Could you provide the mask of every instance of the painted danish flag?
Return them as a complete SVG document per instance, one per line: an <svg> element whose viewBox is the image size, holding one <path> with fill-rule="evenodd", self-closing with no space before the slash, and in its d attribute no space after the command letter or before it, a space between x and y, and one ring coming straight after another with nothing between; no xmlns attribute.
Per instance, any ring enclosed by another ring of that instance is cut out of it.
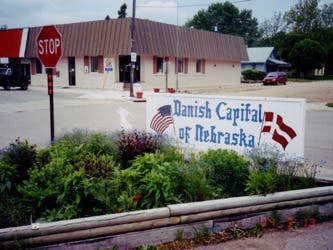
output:
<svg viewBox="0 0 333 250"><path fill-rule="evenodd" d="M261 133L271 133L273 130L272 139L280 144L283 148L285 150L291 140L293 140L297 135L295 131L289 126L285 123L284 122L282 116L273 112L265 112L264 115L263 125L262 128Z"/></svg>

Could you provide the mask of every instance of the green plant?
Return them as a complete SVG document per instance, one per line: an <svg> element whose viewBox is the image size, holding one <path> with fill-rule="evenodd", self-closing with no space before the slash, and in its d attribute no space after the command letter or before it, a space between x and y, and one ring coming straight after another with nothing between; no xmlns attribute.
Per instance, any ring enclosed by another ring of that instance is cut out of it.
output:
<svg viewBox="0 0 333 250"><path fill-rule="evenodd" d="M331 108L333 107L333 103L326 103L327 108L328 107L332 107Z"/></svg>
<svg viewBox="0 0 333 250"><path fill-rule="evenodd" d="M125 169L130 166L130 161L136 158L136 156L145 154L146 153L153 153L157 150L161 148L159 143L160 137L149 133L137 131L136 130L129 132L125 132L123 129L120 133L118 143L119 153L118 157L120 162L123 169Z"/></svg>
<svg viewBox="0 0 333 250"><path fill-rule="evenodd" d="M175 202L179 202L179 198L175 192L176 183L172 181L173 174L177 174L177 162L174 158L172 161L168 161L165 154L161 152L156 152L155 154L149 153L135 157L137 158L132 161L131 167L121 172L120 176L123 187L132 186L141 197L140 203L137 205L141 208L147 208L160 207Z"/></svg>
<svg viewBox="0 0 333 250"><path fill-rule="evenodd" d="M253 69L250 69L242 71L242 74L245 80L261 80L265 77L266 73L266 72L258 70Z"/></svg>
<svg viewBox="0 0 333 250"><path fill-rule="evenodd" d="M37 154L36 145L30 145L27 140L22 141L18 138L12 143L7 147L0 150L0 159L6 164L11 165L16 167L16 172L15 176L11 176L15 179L11 180L16 183L19 183L26 179L28 175L28 171L33 165Z"/></svg>
<svg viewBox="0 0 333 250"><path fill-rule="evenodd" d="M307 188L315 186L315 176L317 172L318 164L309 163L301 159L290 159L284 154L275 148L266 145L260 148L256 148L249 152L248 157L251 163L251 167L249 179L246 185L246 191L250 194L265 194L280 191L290 190L300 188Z"/></svg>
<svg viewBox="0 0 333 250"><path fill-rule="evenodd" d="M176 240L178 241L182 241L184 238L184 229L178 229L176 233Z"/></svg>
<svg viewBox="0 0 333 250"><path fill-rule="evenodd" d="M245 160L242 156L238 155L235 151L218 149L216 150L209 150L206 152L199 155L198 164L206 170L207 178L210 182L212 186L216 187L216 189L220 197L240 196L240 195L244 194L245 184L247 182L249 173L249 162Z"/></svg>
<svg viewBox="0 0 333 250"><path fill-rule="evenodd" d="M269 193L272 193L276 191L277 183L277 175L273 172L269 171L265 172L263 172L256 170L251 170L248 182L246 184L246 190L248 194L252 195L261 194L265 195Z"/></svg>

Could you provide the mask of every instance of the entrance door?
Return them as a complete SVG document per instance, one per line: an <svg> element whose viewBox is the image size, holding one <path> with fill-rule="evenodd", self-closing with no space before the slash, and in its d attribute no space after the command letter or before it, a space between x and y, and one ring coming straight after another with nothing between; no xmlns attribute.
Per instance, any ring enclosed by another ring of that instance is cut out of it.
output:
<svg viewBox="0 0 333 250"><path fill-rule="evenodd" d="M75 68L75 57L68 57L68 64L69 80L69 84L70 86L74 86L76 85Z"/></svg>
<svg viewBox="0 0 333 250"><path fill-rule="evenodd" d="M122 82L126 83L130 83L130 77L131 65L130 56L126 55L120 55L119 58L119 81ZM137 56L137 60L135 69L134 74L134 82L139 82L140 80L140 56Z"/></svg>

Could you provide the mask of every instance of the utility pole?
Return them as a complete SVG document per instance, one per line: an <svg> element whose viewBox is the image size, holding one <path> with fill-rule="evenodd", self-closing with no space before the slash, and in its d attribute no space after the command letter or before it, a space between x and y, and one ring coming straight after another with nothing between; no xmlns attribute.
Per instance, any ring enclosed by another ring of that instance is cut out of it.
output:
<svg viewBox="0 0 333 250"><path fill-rule="evenodd" d="M179 76L178 71L179 57L178 59L179 55L179 0L177 0L177 19L176 36L176 90L178 93L179 87Z"/></svg>
<svg viewBox="0 0 333 250"><path fill-rule="evenodd" d="M134 78L134 74L136 62L135 46L134 42L135 26L135 14L136 4L136 0L133 0L132 16L131 23L131 62L130 81L130 97L134 97L133 90Z"/></svg>

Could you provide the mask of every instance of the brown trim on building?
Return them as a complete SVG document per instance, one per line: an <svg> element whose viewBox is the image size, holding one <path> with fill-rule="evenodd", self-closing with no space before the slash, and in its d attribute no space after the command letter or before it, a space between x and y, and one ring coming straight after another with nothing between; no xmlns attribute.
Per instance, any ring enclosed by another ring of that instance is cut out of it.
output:
<svg viewBox="0 0 333 250"><path fill-rule="evenodd" d="M157 56L153 56L153 74L156 74L157 72Z"/></svg>
<svg viewBox="0 0 333 250"><path fill-rule="evenodd" d="M104 60L102 55L98 56L98 73L104 73Z"/></svg>
<svg viewBox="0 0 333 250"><path fill-rule="evenodd" d="M35 75L36 73L36 59L35 58L31 58L30 67L30 69L31 75Z"/></svg>

